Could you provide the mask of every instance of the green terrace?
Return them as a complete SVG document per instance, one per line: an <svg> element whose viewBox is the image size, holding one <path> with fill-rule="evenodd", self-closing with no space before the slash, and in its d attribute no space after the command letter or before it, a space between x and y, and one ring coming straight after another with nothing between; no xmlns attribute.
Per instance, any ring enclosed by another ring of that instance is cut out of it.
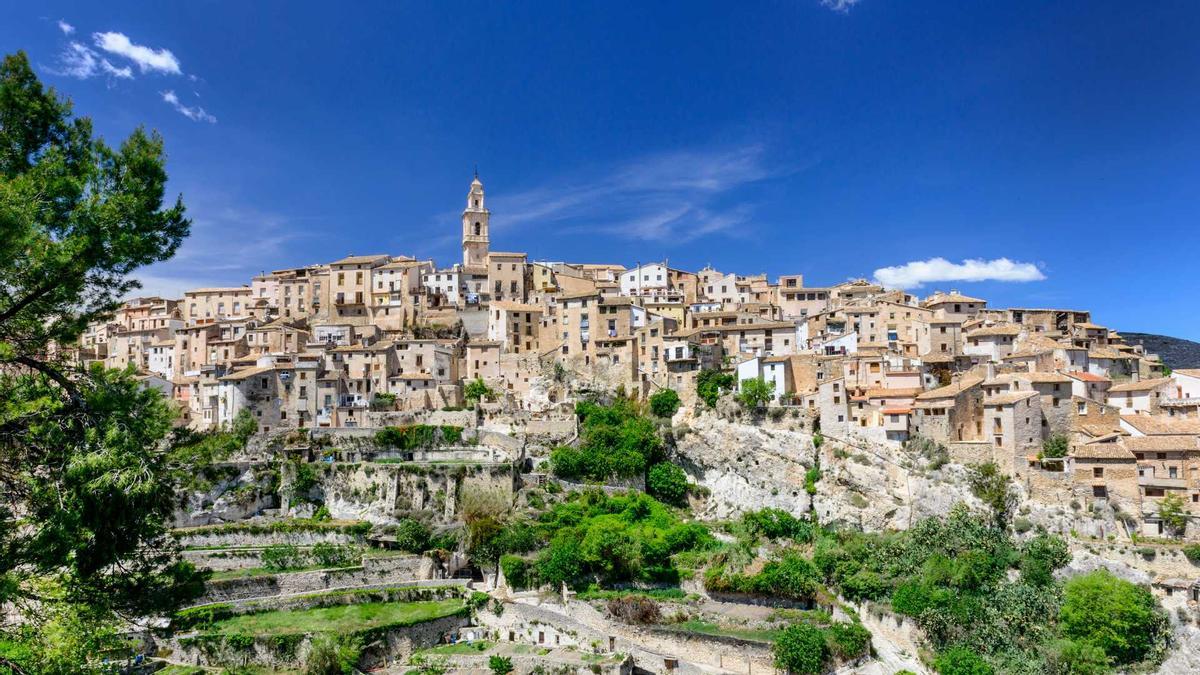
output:
<svg viewBox="0 0 1200 675"><path fill-rule="evenodd" d="M353 634L376 629L388 629L409 626L466 612L466 603L461 597L448 599L406 602L374 602L297 610L279 610L233 616L215 621L203 632L207 635L304 635L318 633Z"/></svg>

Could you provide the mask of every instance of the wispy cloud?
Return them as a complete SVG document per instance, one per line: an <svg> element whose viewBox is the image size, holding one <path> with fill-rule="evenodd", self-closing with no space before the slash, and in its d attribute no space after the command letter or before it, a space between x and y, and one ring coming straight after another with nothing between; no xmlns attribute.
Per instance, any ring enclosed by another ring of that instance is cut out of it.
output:
<svg viewBox="0 0 1200 675"><path fill-rule="evenodd" d="M165 48L157 49L133 43L131 39L121 32L97 32L92 35L96 47L106 52L124 57L138 66L140 72L145 73L149 71L177 75L182 74L180 63L171 51Z"/></svg>
<svg viewBox="0 0 1200 675"><path fill-rule="evenodd" d="M58 64L49 70L55 74L82 79L87 79L98 76L122 79L129 79L134 76L130 67L116 67L109 61L90 48L78 42L71 41L59 56Z"/></svg>
<svg viewBox="0 0 1200 675"><path fill-rule="evenodd" d="M858 0L821 0L821 5L836 12L846 13L860 1Z"/></svg>
<svg viewBox="0 0 1200 675"><path fill-rule="evenodd" d="M632 161L590 171L581 171L573 181L557 181L511 195L499 195L491 200L493 230L517 226L527 227L550 226L604 231L630 239L654 241L686 241L728 230L749 220L753 205L735 198L735 189L764 179L770 175L761 145L749 145L730 149L677 151L646 156Z"/></svg>
<svg viewBox="0 0 1200 675"><path fill-rule="evenodd" d="M57 25L61 32L66 35L72 35L75 31L75 27L64 20L60 19L57 21Z"/></svg>
<svg viewBox="0 0 1200 675"><path fill-rule="evenodd" d="M225 195L192 191L185 195L193 222L191 235L186 239L173 259L138 271L133 276L143 283L143 288L135 295L162 295L166 297L179 297L183 290L206 286L234 286L250 283L251 277L262 272L298 263L289 258L296 241L313 235L304 233L297 225L297 219L280 214L242 206Z"/></svg>
<svg viewBox="0 0 1200 675"><path fill-rule="evenodd" d="M217 119L212 115L199 106L190 107L182 103L174 91L169 90L161 92L162 99L173 107L180 113L194 121L199 121L211 123L216 123Z"/></svg>
<svg viewBox="0 0 1200 675"><path fill-rule="evenodd" d="M909 262L903 265L880 268L873 273L876 281L888 287L910 289L918 288L929 282L950 282L954 281L973 282L987 281L1024 282L1045 280L1045 276L1035 264L1014 261L1007 258L999 258L991 260L977 259L968 259L956 264L940 257L926 260Z"/></svg>

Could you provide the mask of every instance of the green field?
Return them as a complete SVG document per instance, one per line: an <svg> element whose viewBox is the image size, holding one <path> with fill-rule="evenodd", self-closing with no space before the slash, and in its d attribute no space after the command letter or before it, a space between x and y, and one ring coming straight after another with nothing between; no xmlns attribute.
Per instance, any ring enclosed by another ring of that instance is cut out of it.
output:
<svg viewBox="0 0 1200 675"><path fill-rule="evenodd" d="M286 573L321 570L334 570L361 569L361 566L329 567L317 564L283 570L258 567L217 571L213 572L210 580L214 581L244 578Z"/></svg>
<svg viewBox="0 0 1200 675"><path fill-rule="evenodd" d="M274 611L230 617L216 622L205 632L211 634L267 635L330 632L342 634L389 625L411 625L452 615L462 610L464 603L461 598L403 603L379 602L299 610Z"/></svg>

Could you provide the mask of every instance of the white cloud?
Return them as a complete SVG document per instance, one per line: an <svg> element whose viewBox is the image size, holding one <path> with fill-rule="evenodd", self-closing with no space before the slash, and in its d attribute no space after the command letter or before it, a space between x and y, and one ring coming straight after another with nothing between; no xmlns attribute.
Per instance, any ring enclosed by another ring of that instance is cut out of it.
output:
<svg viewBox="0 0 1200 675"><path fill-rule="evenodd" d="M959 281L970 282L990 281L1023 282L1045 280L1045 276L1035 264L1018 262L1005 258L989 260L977 259L968 259L956 264L940 257L920 261L912 261L903 265L886 267L875 270L874 277L877 282L889 287L907 289L919 288L926 283Z"/></svg>
<svg viewBox="0 0 1200 675"><path fill-rule="evenodd" d="M162 99L173 107L179 112L193 121L201 121L211 123L216 123L217 119L212 115L199 106L189 107L181 102L175 92L171 90L161 92Z"/></svg>
<svg viewBox="0 0 1200 675"><path fill-rule="evenodd" d="M821 0L821 5L836 12L846 13L860 1L858 0Z"/></svg>
<svg viewBox="0 0 1200 675"><path fill-rule="evenodd" d="M179 61L168 49L155 49L142 45L135 44L124 34L117 32L97 32L92 35L95 45L101 50L124 57L134 62L142 73L153 71L168 74L182 74Z"/></svg>
<svg viewBox="0 0 1200 675"><path fill-rule="evenodd" d="M133 76L131 68L115 66L96 52L85 45L77 42L70 42L60 55L58 65L50 70L55 74L84 79L102 75L123 79L131 79Z"/></svg>
<svg viewBox="0 0 1200 675"><path fill-rule="evenodd" d="M58 28L66 35L72 35L75 31L75 27L72 25L61 19L57 21Z"/></svg>
<svg viewBox="0 0 1200 675"><path fill-rule="evenodd" d="M629 239L679 242L725 231L750 219L751 207L744 203L729 204L733 189L767 178L771 173L766 166L762 146L751 145L729 149L677 151L646 156L632 161L599 169L570 172L578 177L570 182L558 181L518 193L498 196L489 203L495 215L492 230L516 226L555 225L565 229L584 228L609 232Z"/></svg>

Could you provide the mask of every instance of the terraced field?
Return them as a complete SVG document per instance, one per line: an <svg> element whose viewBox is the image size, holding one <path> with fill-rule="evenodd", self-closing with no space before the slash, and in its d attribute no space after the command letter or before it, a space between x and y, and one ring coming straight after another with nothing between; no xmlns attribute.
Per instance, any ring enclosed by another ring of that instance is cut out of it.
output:
<svg viewBox="0 0 1200 675"><path fill-rule="evenodd" d="M402 603L390 602L378 602L297 610L272 611L234 616L214 622L205 632L209 634L273 635L327 632L346 634L379 627L412 625L456 614L464 609L464 601L459 598Z"/></svg>

